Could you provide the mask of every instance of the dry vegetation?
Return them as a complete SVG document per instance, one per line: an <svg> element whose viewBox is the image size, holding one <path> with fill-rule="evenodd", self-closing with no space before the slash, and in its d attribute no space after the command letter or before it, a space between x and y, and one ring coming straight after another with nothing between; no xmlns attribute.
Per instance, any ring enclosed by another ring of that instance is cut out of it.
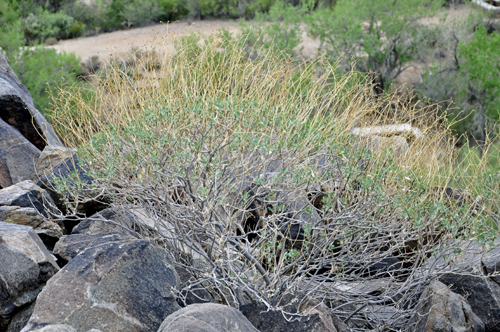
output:
<svg viewBox="0 0 500 332"><path fill-rule="evenodd" d="M193 276L192 288L203 284L219 302L237 306L253 298L275 308L277 295L299 290L322 300L357 331L367 331L383 325L390 331L397 330L414 310L415 300L427 282L445 270L455 268L444 258L455 250L456 242L468 237L491 238L497 232L499 179L479 162L467 164L468 172L462 173L446 122L430 109L420 109L407 102L396 93L383 98L375 98L365 77L355 72L339 75L334 66L321 60L301 61L276 53L261 53L252 59L243 46L245 41L223 34L198 43L194 36L177 41L175 56L156 47L153 67L150 56L137 57L126 65L109 65L103 74L93 76L87 91L77 86L59 93L54 112L55 126L68 144L79 149L81 162L95 179L94 184L73 194L82 198L101 193L112 196L114 207L142 214L143 234L165 247L177 263L186 267ZM408 153L403 154L386 146L368 152L363 140L356 140L350 133L353 127L408 123L420 129L425 138L412 140ZM470 191L459 199L449 199L443 187L453 181ZM369 314L383 304L395 310L386 316Z"/></svg>

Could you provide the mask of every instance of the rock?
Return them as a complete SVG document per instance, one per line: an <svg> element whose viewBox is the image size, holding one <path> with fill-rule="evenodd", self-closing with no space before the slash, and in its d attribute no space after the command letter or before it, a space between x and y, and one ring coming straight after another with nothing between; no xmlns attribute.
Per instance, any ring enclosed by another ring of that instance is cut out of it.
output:
<svg viewBox="0 0 500 332"><path fill-rule="evenodd" d="M4 221L9 223L33 227L36 232L50 251L54 245L63 234L63 231L59 225L49 220L47 220L34 208L14 206L0 206L0 221Z"/></svg>
<svg viewBox="0 0 500 332"><path fill-rule="evenodd" d="M89 216L106 208L108 203L107 198L97 200L89 196L90 190L86 193L78 192L77 188L81 188L90 189L93 180L81 166L78 158L74 156L64 160L62 163L57 166L50 172L37 180L36 184L47 191L54 201L56 205L63 213L67 213L67 202L71 202L75 201L74 195L81 195L84 197L79 197L76 212ZM69 188L57 188L57 182L64 182Z"/></svg>
<svg viewBox="0 0 500 332"><path fill-rule="evenodd" d="M11 317L20 308L33 301L41 291L46 281L56 273L59 269L54 257L47 250L38 236L31 227L23 226L0 222L0 329L4 330Z"/></svg>
<svg viewBox="0 0 500 332"><path fill-rule="evenodd" d="M104 332L121 331L156 331L166 317L180 308L175 297L179 281L167 253L144 240L128 239L89 248L75 256L61 271L51 278L37 299L34 311L28 324L22 332L34 331L39 326L61 324L69 325L78 331L87 331L91 329L98 329Z"/></svg>
<svg viewBox="0 0 500 332"><path fill-rule="evenodd" d="M247 319L261 332L300 332L305 331L312 332L316 331L335 332L345 332L351 330L341 320L330 312L330 309L318 301L299 294L288 294L281 297L278 302L278 307L282 308L287 318L286 319L281 311L276 311L268 310L267 306L256 302L240 307L240 310Z"/></svg>
<svg viewBox="0 0 500 332"><path fill-rule="evenodd" d="M107 208L83 220L72 230L72 234L87 234L110 233L116 232L121 233L129 234L132 233L126 229L134 229L136 221L136 216L132 213L124 210L118 211L113 208ZM121 226L120 225L126 226L125 228Z"/></svg>
<svg viewBox="0 0 500 332"><path fill-rule="evenodd" d="M0 156L6 165L7 170L4 169L2 173L3 183L4 181L6 185L10 176L10 183L17 183L22 181L29 180L33 177L34 171L34 166L40 154L40 150L31 143L17 130L9 125L0 118ZM0 80L0 95L1 93L1 78ZM0 101L0 115L2 109Z"/></svg>
<svg viewBox="0 0 500 332"><path fill-rule="evenodd" d="M80 253L89 248L93 248L101 246L108 246L114 242L122 242L125 240L133 238L131 235L118 233L101 233L97 234L75 234L62 236L60 240L56 244L52 253L68 262L70 261Z"/></svg>
<svg viewBox="0 0 500 332"><path fill-rule="evenodd" d="M68 325L64 324L53 324L55 325L50 325L41 327L31 331L35 332L77 332L74 328Z"/></svg>
<svg viewBox="0 0 500 332"><path fill-rule="evenodd" d="M16 311L17 312L13 315L9 325L6 331L7 332L19 332L25 327L28 322L30 317L32 314L34 307L34 303L30 303Z"/></svg>
<svg viewBox="0 0 500 332"><path fill-rule="evenodd" d="M500 285L500 247L498 247L484 254L481 260L482 265L487 274L498 284Z"/></svg>
<svg viewBox="0 0 500 332"><path fill-rule="evenodd" d="M12 186L0 190L0 206L13 206L34 208L41 214L48 217L47 211L55 212L55 203L47 192L29 180L26 181L20 182Z"/></svg>
<svg viewBox="0 0 500 332"><path fill-rule="evenodd" d="M472 310L481 320L484 323L486 332L500 332L500 285L486 277L482 276L469 275L463 274L448 273L441 276L439 279L442 283L450 287L452 291L466 298Z"/></svg>
<svg viewBox="0 0 500 332"><path fill-rule="evenodd" d="M8 187L12 185L12 178L11 178L9 169L7 163L0 154L0 189Z"/></svg>
<svg viewBox="0 0 500 332"><path fill-rule="evenodd" d="M0 118L19 132L35 147L41 151L47 144L53 146L62 146L62 143L48 122L38 110L34 107L33 100L29 92L24 85L22 85L17 76L11 68L3 55L0 53ZM32 179L30 177L22 180ZM22 165L18 163L17 167Z"/></svg>
<svg viewBox="0 0 500 332"><path fill-rule="evenodd" d="M406 332L433 332L450 331L473 332L481 332L485 331L485 325L477 315L472 310L465 298L453 292L445 285L436 280L424 289L417 306L418 310L412 317L407 326Z"/></svg>
<svg viewBox="0 0 500 332"><path fill-rule="evenodd" d="M412 141L419 140L424 138L424 136L418 128L410 126L412 124L398 124L394 125L389 125L369 127L363 127L353 128L351 131L351 135L362 137L374 136L387 137L397 136L404 137L408 137Z"/></svg>
<svg viewBox="0 0 500 332"><path fill-rule="evenodd" d="M178 303L183 307L187 305L214 302L216 302L214 298L210 294L203 286L203 283L193 287L190 287L190 282L191 276L189 272L184 268L180 266L176 265L175 268L176 272L179 277L180 281L180 287L181 295L178 299Z"/></svg>
<svg viewBox="0 0 500 332"><path fill-rule="evenodd" d="M200 332L259 332L239 311L232 307L213 303L205 303L203 304L192 304L174 313L167 317L158 330L158 332L181 332L185 331Z"/></svg>
<svg viewBox="0 0 500 332"><path fill-rule="evenodd" d="M59 166L67 160L71 158L76 158L76 150L74 149L58 146L54 147L50 146L46 146L40 155L35 167L35 173L33 179L35 182L42 177L51 174L53 170Z"/></svg>

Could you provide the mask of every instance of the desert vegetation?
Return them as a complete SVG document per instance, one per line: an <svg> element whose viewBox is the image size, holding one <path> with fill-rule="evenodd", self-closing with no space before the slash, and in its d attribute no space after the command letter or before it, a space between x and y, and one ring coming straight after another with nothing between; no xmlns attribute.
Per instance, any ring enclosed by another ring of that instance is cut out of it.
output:
<svg viewBox="0 0 500 332"><path fill-rule="evenodd" d="M143 217L141 225L120 225L159 245L193 276L187 288L204 287L218 302L236 307L255 300L277 310L276 298L283 293L300 291L324 303L355 331L400 331L415 313L421 291L431 281L458 268L447 258L459 253L460 243L473 239L486 246L496 241L500 225L499 110L500 77L498 20L477 10L465 22L447 21L442 9L451 4L435 0L371 1L284 2L280 1L228 2L123 1L95 2L94 18L84 18L86 3L44 3L36 17L19 3L3 0L1 47L64 143L77 151L78 163L94 181L80 180L78 172L55 183L66 208L52 218L79 220L87 217L78 208L82 202L101 201L120 211L135 211ZM37 44L49 38L75 37L95 28L109 30L175 18L183 15L241 17L255 19L242 23L242 33L234 37L225 30L208 37L193 35L177 39L173 53L159 40L147 51L133 50L127 59L114 59L77 80L82 73L75 56L53 52ZM303 58L297 48L304 32L322 41L316 58ZM423 81L410 87L391 84L408 68L418 66L423 69ZM387 126L405 126L413 129L398 135L392 133L375 142L372 136L353 133ZM52 28L34 32L26 27L36 19L49 20ZM389 315L372 315L381 305L392 310ZM436 25L423 25L422 18L441 17ZM40 59L46 59L44 71L40 71Z"/></svg>

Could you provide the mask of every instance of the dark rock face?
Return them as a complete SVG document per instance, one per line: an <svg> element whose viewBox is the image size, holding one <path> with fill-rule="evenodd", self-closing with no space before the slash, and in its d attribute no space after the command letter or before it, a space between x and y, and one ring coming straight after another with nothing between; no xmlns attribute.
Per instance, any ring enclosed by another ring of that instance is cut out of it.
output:
<svg viewBox="0 0 500 332"><path fill-rule="evenodd" d="M286 320L281 311L269 311L266 305L255 302L241 307L240 309L244 316L261 332L300 332L304 331L315 332L346 332L350 330L340 319L331 313L329 308L315 300L306 297L302 295L286 294L280 300L278 306L283 308L284 311L292 315L286 314L287 318Z"/></svg>
<svg viewBox="0 0 500 332"><path fill-rule="evenodd" d="M191 276L188 271L184 268L176 265L175 269L180 280L180 285L179 290L181 291L181 295L178 299L178 303L183 307L188 305L195 304L207 303L211 302L215 303L215 300L205 288L203 288L203 285L200 285L184 290L183 289L188 287Z"/></svg>
<svg viewBox="0 0 500 332"><path fill-rule="evenodd" d="M407 326L406 332L427 332L450 331L477 332L485 332L485 325L481 320L472 310L470 306L465 299L461 296L452 292L446 285L436 280L434 281L425 289L420 298L418 311L412 317Z"/></svg>
<svg viewBox="0 0 500 332"><path fill-rule="evenodd" d="M0 155L0 189L5 188L12 185L12 178L11 178L9 169L6 161Z"/></svg>
<svg viewBox="0 0 500 332"><path fill-rule="evenodd" d="M486 272L496 283L500 285L500 247L498 247L483 255L481 262L483 267Z"/></svg>
<svg viewBox="0 0 500 332"><path fill-rule="evenodd" d="M132 213L125 211L117 211L112 208L107 208L83 220L72 230L72 234L91 234L106 233L117 232L130 234L122 227L119 225L123 225L129 228L134 228L135 217Z"/></svg>
<svg viewBox="0 0 500 332"><path fill-rule="evenodd" d="M32 313L34 308L34 303L31 303L21 308L14 314L6 331L7 332L20 332L26 325L27 324Z"/></svg>
<svg viewBox="0 0 500 332"><path fill-rule="evenodd" d="M63 236L56 244L54 248L53 254L69 262L80 253L88 249L103 246L108 246L113 243L135 238L129 235L118 233L101 233L99 234L74 234L67 236Z"/></svg>
<svg viewBox="0 0 500 332"><path fill-rule="evenodd" d="M121 331L156 331L166 317L180 308L176 301L175 294L179 281L172 264L164 251L143 240L127 239L89 248L75 256L59 273L52 277L38 297L33 314L24 332L34 331L40 326L62 324L69 325L77 331L85 332L91 329L98 329L104 332Z"/></svg>
<svg viewBox="0 0 500 332"><path fill-rule="evenodd" d="M19 133L38 150L42 150L46 145L61 146L61 142L48 122L34 106L32 97L24 85L22 85L18 78L9 65L4 56L0 54L0 119L9 125Z"/></svg>
<svg viewBox="0 0 500 332"><path fill-rule="evenodd" d="M6 173L10 176L11 183L17 183L22 181L29 180L33 177L34 171L34 166L40 154L40 150L22 136L16 129L11 127L0 118L0 156L5 162L8 172L4 171L3 174L4 181L8 180ZM0 110L2 109L0 104Z"/></svg>
<svg viewBox="0 0 500 332"><path fill-rule="evenodd" d="M231 307L213 303L206 303L204 304L192 304L174 313L167 317L158 330L158 332L180 332L185 331L208 332L259 332L237 309Z"/></svg>
<svg viewBox="0 0 500 332"><path fill-rule="evenodd" d="M500 285L486 277L470 275L462 275L453 273L449 273L440 277L439 281L448 286L450 286L452 291L466 298L472 310L481 320L485 326L485 331L490 332L500 332Z"/></svg>
<svg viewBox="0 0 500 332"><path fill-rule="evenodd" d="M0 222L0 329L5 330L12 316L16 314L19 309L35 300L37 296L41 291L46 281L56 273L59 269L54 257L49 253L38 236L31 227L23 226Z"/></svg>
<svg viewBox="0 0 500 332"><path fill-rule="evenodd" d="M69 186L75 186L76 181L81 182L85 185L89 185L93 182L92 178L88 176L86 171L79 165L78 157L74 156L66 159L57 166L48 174L39 178L36 184L47 191L54 201L56 205L61 211L66 212L66 207L64 204L65 199L72 202L73 198L69 192L60 193L56 188L56 179L64 179ZM106 208L108 202L93 200L89 200L81 203L77 206L77 212L90 216L93 214Z"/></svg>
<svg viewBox="0 0 500 332"><path fill-rule="evenodd" d="M12 206L34 208L42 215L47 216L47 210L55 209L55 205L52 199L47 193L47 192L31 182L32 181L23 181L7 188L0 190L0 206Z"/></svg>

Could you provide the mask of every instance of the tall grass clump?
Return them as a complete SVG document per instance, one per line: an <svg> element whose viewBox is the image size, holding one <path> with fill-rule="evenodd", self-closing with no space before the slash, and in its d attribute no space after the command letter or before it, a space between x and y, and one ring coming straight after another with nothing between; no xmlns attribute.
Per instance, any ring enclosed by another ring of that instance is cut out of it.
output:
<svg viewBox="0 0 500 332"><path fill-rule="evenodd" d="M448 197L444 188L456 174L456 154L444 120L427 109L420 109L399 99L397 94L375 97L366 77L355 72L340 75L335 66L320 59L305 62L271 50L250 58L244 37L234 38L224 33L201 40L196 36L177 40L175 50L155 44L156 65L151 68L151 58L143 57L127 65L109 65L104 74L94 75L91 89L85 90L77 86L59 92L54 111L55 126L68 145L78 149L81 163L95 180L88 193L81 189L76 195L104 192L112 198L113 206L135 214L146 236L165 247L176 263L188 269L194 280L187 288L203 285L218 302L237 306L256 300L275 310L283 294L299 291L324 302L341 318L360 331L386 326L395 329L406 321L413 312L416 298L425 284L445 270L454 270L446 257L455 251L456 240L473 237L492 238L497 231L492 200L498 197L493 193L479 197L477 191L468 192L469 198L458 199ZM408 124L420 129L421 135L406 138L410 145L402 150L383 142L375 146L369 137L361 138L351 135L354 127ZM395 308L393 316L369 315L381 304ZM490 172L492 183L498 187L498 173ZM376 268L378 262L387 268Z"/></svg>

